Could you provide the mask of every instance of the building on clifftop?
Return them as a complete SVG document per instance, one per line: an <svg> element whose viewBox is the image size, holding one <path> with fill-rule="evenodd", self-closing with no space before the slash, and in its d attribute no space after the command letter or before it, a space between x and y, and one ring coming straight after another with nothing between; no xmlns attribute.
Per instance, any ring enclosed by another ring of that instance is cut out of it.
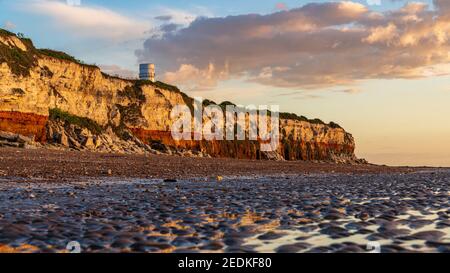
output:
<svg viewBox="0 0 450 273"><path fill-rule="evenodd" d="M146 63L148 64L140 64L139 71L140 71L139 75L139 79L142 80L149 80L153 82L155 82L155 65L151 63Z"/></svg>

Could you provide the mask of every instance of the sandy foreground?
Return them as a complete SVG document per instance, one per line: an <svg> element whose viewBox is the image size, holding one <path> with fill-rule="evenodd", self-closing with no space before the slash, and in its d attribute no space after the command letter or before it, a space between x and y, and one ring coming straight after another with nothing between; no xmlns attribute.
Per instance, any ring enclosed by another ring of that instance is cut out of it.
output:
<svg viewBox="0 0 450 273"><path fill-rule="evenodd" d="M255 161L245 160L118 155L38 150L0 149L0 252L67 252L68 242L76 242L83 252L367 252L368 248L383 252L450 252L450 171L446 169L420 168L393 168L369 165L350 166L325 163Z"/></svg>

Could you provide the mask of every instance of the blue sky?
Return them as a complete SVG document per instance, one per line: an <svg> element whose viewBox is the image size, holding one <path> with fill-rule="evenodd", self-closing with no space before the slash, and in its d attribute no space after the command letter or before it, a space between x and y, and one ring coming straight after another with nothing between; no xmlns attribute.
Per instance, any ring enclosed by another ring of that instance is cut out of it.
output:
<svg viewBox="0 0 450 273"><path fill-rule="evenodd" d="M0 25L14 32L20 32L33 39L37 46L65 51L88 63L100 64L107 72L135 76L139 60L156 62L158 77L181 86L189 95L210 98L216 101L230 100L243 104L278 104L282 110L338 123L354 134L357 144L357 154L373 162L394 165L425 165L450 166L450 109L446 104L450 99L450 71L445 53L448 45L445 27L442 32L436 25L425 25L438 41L426 43L427 33L410 33L396 18L404 16L406 25L417 26L429 20L427 12L434 12L432 1L415 1L428 4L428 8L410 5L407 12L401 9L410 1L392 0L381 0L381 5L368 5L368 1L353 1L352 5L333 6L324 4L317 9L309 9L296 13L289 11L310 3L324 3L341 1L294 1L252 0L232 1L130 0L82 0L79 7L67 6L66 1L48 0L0 0ZM222 48L216 44L196 44L190 37L204 41L213 41L220 36L232 45ZM266 25L273 23L279 33L271 41L266 38ZM293 28L289 20L305 15L309 19ZM164 32L159 26L176 23L178 32ZM330 9L326 16L341 12L343 7L346 12L339 17L326 19L321 10ZM222 23L212 20L205 20L189 26L198 17L219 18ZM323 44L330 41L330 32L336 43L324 51ZM238 36L249 31L256 35L254 40ZM226 19L230 15L238 16L248 14L267 15L263 17L242 16ZM447 1L435 0L441 3L441 10L447 12ZM367 14L384 14L383 22ZM308 26L309 20L315 23L313 29L302 29ZM347 20L348 24L336 25L336 20ZM265 47L281 48L287 52L278 52ZM162 20L155 17L170 16L171 20ZM236 29L221 28L221 24L232 26ZM287 11L280 16L273 14L283 10ZM315 46L310 44L316 40L321 42ZM375 49L380 55L371 56ZM418 43L414 39L420 36L422 40ZM300 34L308 38L298 40ZM306 62L311 69L303 68ZM318 35L308 36L312 31ZM446 28L447 21L441 21ZM389 11L398 13L389 15ZM346 50L341 45L351 48Z"/></svg>

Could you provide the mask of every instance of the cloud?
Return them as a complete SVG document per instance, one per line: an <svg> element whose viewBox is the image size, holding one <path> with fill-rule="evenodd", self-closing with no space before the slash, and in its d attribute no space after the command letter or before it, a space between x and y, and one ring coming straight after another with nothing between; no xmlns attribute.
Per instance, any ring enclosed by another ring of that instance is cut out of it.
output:
<svg viewBox="0 0 450 273"><path fill-rule="evenodd" d="M210 63L206 69L201 70L191 65L185 64L181 65L177 71L173 72L168 72L164 75L165 81L177 83L182 82L185 88L191 90L201 90L208 89L212 88L216 86L219 80L224 80L228 78L228 73L226 69L220 72L216 71L214 64Z"/></svg>
<svg viewBox="0 0 450 273"><path fill-rule="evenodd" d="M177 24L171 23L167 24L164 24L160 26L160 30L164 33L176 31L179 27L180 27L182 26Z"/></svg>
<svg viewBox="0 0 450 273"><path fill-rule="evenodd" d="M212 15L208 10L200 7L196 8L191 11L187 11L165 7L160 7L155 9L155 13L160 14L153 18L166 23L168 22L179 25L187 26L200 16L208 16Z"/></svg>
<svg viewBox="0 0 450 273"><path fill-rule="evenodd" d="M46 16L52 19L57 27L68 29L78 36L94 37L94 38L118 40L139 38L144 36L145 31L151 28L148 22L142 21L123 15L111 10L101 7L93 7L84 5L80 6L69 5L64 2L47 0L38 0L36 1L28 1L22 6L28 12Z"/></svg>
<svg viewBox="0 0 450 273"><path fill-rule="evenodd" d="M350 94L357 94L361 92L361 89L355 88L349 88L345 89L335 90L335 92Z"/></svg>
<svg viewBox="0 0 450 273"><path fill-rule="evenodd" d="M450 9L450 2L447 0L433 0L433 3L436 9L443 13L447 13Z"/></svg>
<svg viewBox="0 0 450 273"><path fill-rule="evenodd" d="M165 7L158 7L151 11L158 15L151 18L154 23L155 27L147 32L150 36L156 39L162 37L165 33L172 32L176 31L177 29L189 26L195 20L200 17L210 16L211 12L207 9L202 7L195 7L191 10L188 11Z"/></svg>
<svg viewBox="0 0 450 273"><path fill-rule="evenodd" d="M450 21L447 1L434 0L438 9L430 9L426 4L411 2L399 9L381 13L370 10L364 5L348 1L310 4L297 8L265 15L252 14L217 18L198 18L186 27L147 39L142 50L136 51L139 61L151 61L157 64L164 80L169 80L182 86L187 82L190 87L213 88L217 82L233 78L238 78L270 86L293 88L319 88L352 84L357 81L369 79L416 78L425 76L430 67L449 62Z"/></svg>
<svg viewBox="0 0 450 273"><path fill-rule="evenodd" d="M162 15L154 17L156 20L164 21L168 21L172 20L173 17L170 15Z"/></svg>
<svg viewBox="0 0 450 273"><path fill-rule="evenodd" d="M5 29L11 31L15 29L16 27L16 26L13 22L9 21L5 21L7 22L4 22L3 27Z"/></svg>
<svg viewBox="0 0 450 273"><path fill-rule="evenodd" d="M134 71L129 70L121 67L117 65L108 65L102 64L104 65L99 65L100 68L103 72L112 76L117 76L125 78L129 78L132 79L137 78L137 73Z"/></svg>
<svg viewBox="0 0 450 273"><path fill-rule="evenodd" d="M279 11L282 10L287 10L288 8L286 4L282 2L278 2L280 3L276 3L275 8L275 9Z"/></svg>
<svg viewBox="0 0 450 273"><path fill-rule="evenodd" d="M390 42L396 38L398 34L396 25L392 23L388 24L390 25L385 26L381 26L372 28L369 36L363 39L364 42L367 42L372 44L374 43L381 42L385 42L389 44Z"/></svg>

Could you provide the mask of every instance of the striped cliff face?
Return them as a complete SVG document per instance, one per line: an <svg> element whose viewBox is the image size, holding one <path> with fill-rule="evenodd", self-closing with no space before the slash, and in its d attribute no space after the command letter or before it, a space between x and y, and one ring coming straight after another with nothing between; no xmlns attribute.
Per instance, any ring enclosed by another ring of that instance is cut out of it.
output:
<svg viewBox="0 0 450 273"><path fill-rule="evenodd" d="M34 138L38 142L46 142L46 125L48 120L48 116L35 114L31 113L26 113L11 111L0 111L0 131L10 132Z"/></svg>
<svg viewBox="0 0 450 273"><path fill-rule="evenodd" d="M352 135L347 132L342 128L329 126L322 124L313 124L309 122L294 120L282 119L280 126L282 133L281 145L279 151L285 159L294 160L334 160L339 158L346 159L354 159L355 143Z"/></svg>
<svg viewBox="0 0 450 273"><path fill-rule="evenodd" d="M35 141L41 142L52 141L52 137L47 137L47 124L49 117L49 109L59 109L72 115L91 120L103 128L111 127L115 133L126 128L144 143L158 142L171 147L204 152L215 157L224 157L258 159L264 158L260 148L260 143L256 141L175 141L171 136L170 129L173 124L169 114L176 105L191 104L193 100L174 87L166 84L126 80L105 75L96 67L80 64L59 52L40 51L34 48L31 42L1 33L0 48L0 130L34 137ZM338 158L353 159L355 146L353 137L342 128L324 124L292 119L280 119L280 144L276 153L289 160L334 160ZM21 53L24 57L18 61L11 57Z"/></svg>

